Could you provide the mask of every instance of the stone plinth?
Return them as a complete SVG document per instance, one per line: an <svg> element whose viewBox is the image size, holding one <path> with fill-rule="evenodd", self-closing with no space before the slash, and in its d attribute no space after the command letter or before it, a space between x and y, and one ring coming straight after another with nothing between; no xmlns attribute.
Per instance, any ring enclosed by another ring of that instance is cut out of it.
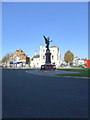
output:
<svg viewBox="0 0 90 120"><path fill-rule="evenodd" d="M49 49L47 49L45 55L46 55L46 59L45 64L51 64L51 54Z"/></svg>

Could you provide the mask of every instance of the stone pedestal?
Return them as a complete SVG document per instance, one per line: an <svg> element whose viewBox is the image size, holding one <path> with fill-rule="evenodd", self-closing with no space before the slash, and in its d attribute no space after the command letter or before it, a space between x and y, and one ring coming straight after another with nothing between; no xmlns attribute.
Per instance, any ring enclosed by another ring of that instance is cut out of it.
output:
<svg viewBox="0 0 90 120"><path fill-rule="evenodd" d="M46 55L46 59L45 64L51 64L51 54L49 49L47 49L45 55Z"/></svg>

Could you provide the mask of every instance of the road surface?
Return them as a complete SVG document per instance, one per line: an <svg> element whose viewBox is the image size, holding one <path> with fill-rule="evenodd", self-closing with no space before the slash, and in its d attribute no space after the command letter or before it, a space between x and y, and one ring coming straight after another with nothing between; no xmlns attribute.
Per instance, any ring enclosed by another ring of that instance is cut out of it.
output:
<svg viewBox="0 0 90 120"><path fill-rule="evenodd" d="M2 114L3 118L87 118L88 116L88 80L82 79L54 77L41 76L33 75L26 73L25 70L10 70L6 69L8 70L3 70L2 89Z"/></svg>

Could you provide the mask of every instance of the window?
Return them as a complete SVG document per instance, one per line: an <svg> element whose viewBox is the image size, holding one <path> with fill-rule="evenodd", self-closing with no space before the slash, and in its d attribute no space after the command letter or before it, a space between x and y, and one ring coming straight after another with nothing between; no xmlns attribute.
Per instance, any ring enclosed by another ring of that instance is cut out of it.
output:
<svg viewBox="0 0 90 120"><path fill-rule="evenodd" d="M45 56L43 56L43 59L45 59Z"/></svg>
<svg viewBox="0 0 90 120"><path fill-rule="evenodd" d="M52 54L52 59L53 61L54 57Z"/></svg>

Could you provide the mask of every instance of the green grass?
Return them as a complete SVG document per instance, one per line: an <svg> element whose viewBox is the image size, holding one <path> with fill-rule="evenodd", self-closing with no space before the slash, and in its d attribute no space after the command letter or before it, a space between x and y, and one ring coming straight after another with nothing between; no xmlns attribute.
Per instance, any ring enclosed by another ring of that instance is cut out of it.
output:
<svg viewBox="0 0 90 120"><path fill-rule="evenodd" d="M90 77L90 69L56 69L58 70L62 70L75 72L80 72L78 73L70 73L68 74L69 73L65 74L57 74L60 76L75 76L86 77Z"/></svg>

